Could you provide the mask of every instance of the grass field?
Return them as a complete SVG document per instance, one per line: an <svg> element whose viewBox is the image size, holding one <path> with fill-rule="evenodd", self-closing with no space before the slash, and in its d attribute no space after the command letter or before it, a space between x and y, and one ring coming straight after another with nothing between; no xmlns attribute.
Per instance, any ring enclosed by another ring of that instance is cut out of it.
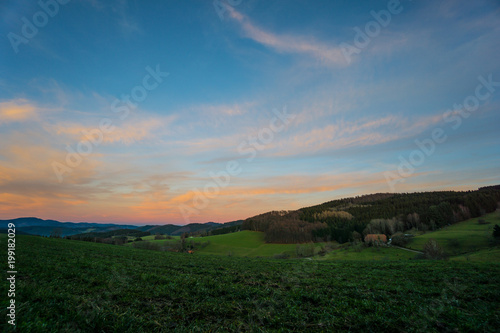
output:
<svg viewBox="0 0 500 333"><path fill-rule="evenodd" d="M495 224L500 224L500 214L498 211L479 218L470 219L441 229L437 231L427 233L413 238L407 247L421 251L425 243L431 238L437 241L448 254L454 255L477 251L491 246L490 242L492 238L493 228ZM478 219L483 219L490 224L479 224Z"/></svg>
<svg viewBox="0 0 500 333"><path fill-rule="evenodd" d="M295 255L296 244L269 244L264 242L264 234L260 232L245 231L226 234L203 237L186 238L186 243L195 242L202 243L209 242L208 246L196 248L196 254L207 255L216 255L248 257L271 257L276 254L286 253L291 256ZM179 236L164 240L154 240L154 235L141 237L143 240L157 245L178 243L180 239ZM127 243L126 246L134 247L134 243Z"/></svg>
<svg viewBox="0 0 500 333"><path fill-rule="evenodd" d="M442 261L366 262L343 261L283 260L194 255L141 250L128 247L18 235L16 245L17 278L16 291L17 331L50 332L243 332L321 332L344 331L437 332L467 331L494 332L500 327L500 310L498 303L500 296L500 264ZM12 331L5 321L7 300L5 296L1 298L1 331ZM7 281L2 278L2 294L6 295ZM6 248L6 237L1 235L0 248ZM5 253L1 262L6 263Z"/></svg>
<svg viewBox="0 0 500 333"><path fill-rule="evenodd" d="M474 253L480 250L485 250L491 247L492 231L494 224L500 224L500 215L498 211L482 217L489 224L478 224L478 218L467 220L434 232L430 232L414 237L407 247L415 250L422 251L424 244L431 238L436 240L443 247L447 254L454 256L463 255L464 260L485 261L493 261L500 262L499 252L491 251ZM185 241L210 242L206 247L200 247L195 250L195 254L249 257L271 257L278 254L288 254L291 258L296 257L296 244L270 244L264 242L264 234L260 232L245 231L205 237L189 238ZM390 247L372 248L360 247L358 250L355 246L339 248L328 253L322 257L316 255L315 259L326 260L407 260L415 258L416 253ZM153 240L155 236L146 236L141 239L157 244L174 243L180 241L178 236L171 240ZM317 254L323 243L315 243L315 253ZM480 259L484 254L488 259ZM131 242L126 246L133 246Z"/></svg>
<svg viewBox="0 0 500 333"><path fill-rule="evenodd" d="M155 235L150 235L146 236L140 237L143 241L150 241L155 240ZM180 236L171 236L170 235L171 239L175 240L179 240L180 238Z"/></svg>
<svg viewBox="0 0 500 333"><path fill-rule="evenodd" d="M229 255L254 257L261 256L272 256L276 254L287 253L292 256L295 255L296 244L269 244L264 242L264 236L263 232L245 231L200 238L203 241L208 241L211 243L204 248L197 251L195 253L204 254Z"/></svg>
<svg viewBox="0 0 500 333"><path fill-rule="evenodd" d="M463 261L487 262L500 262L500 247L495 247L493 248L484 249L476 252L466 254L457 256L450 258L450 260Z"/></svg>
<svg viewBox="0 0 500 333"><path fill-rule="evenodd" d="M190 239L186 239L186 241L209 242L208 246L194 250L196 255L215 255L247 257L272 257L277 254L288 254L291 258L296 257L296 244L272 244L264 242L264 234L260 232L248 231L238 232L213 236L201 237ZM410 252L393 248L363 248L360 252L352 248L348 248L347 250L343 249L334 250L323 257L316 255L314 258L324 260L407 260L415 257L415 253ZM149 240L153 243L160 244L171 242L178 242L178 238L171 240ZM315 243L315 252L316 254L324 243ZM134 246L131 242L126 246ZM143 239L148 240L145 236Z"/></svg>
<svg viewBox="0 0 500 333"><path fill-rule="evenodd" d="M416 253L395 248L385 247L373 248L375 247L365 247L358 251L352 248L335 250L327 254L323 257L319 257L319 259L324 260L363 260L367 261L374 260L407 260L415 258Z"/></svg>

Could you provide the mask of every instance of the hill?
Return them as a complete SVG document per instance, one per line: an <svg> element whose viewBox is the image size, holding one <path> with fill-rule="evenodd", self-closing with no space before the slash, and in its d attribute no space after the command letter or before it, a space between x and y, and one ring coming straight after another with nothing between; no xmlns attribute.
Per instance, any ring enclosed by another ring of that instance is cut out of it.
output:
<svg viewBox="0 0 500 333"><path fill-rule="evenodd" d="M144 226L137 228L140 230L149 232L152 234L162 234L175 236L179 236L185 233L193 235L196 234L207 234L212 231L230 227L239 226L243 223L243 220L238 220L236 221L221 223L212 222L202 223L192 223L185 225L171 225L173 224L151 226L151 225Z"/></svg>
<svg viewBox="0 0 500 333"><path fill-rule="evenodd" d="M147 251L129 247L29 236L16 236L16 303L18 331L83 331L106 332L116 331L137 332L167 331L188 332L211 331L279 331L309 332L364 331L416 332L470 331L495 332L500 325L498 306L500 277L500 265L489 263L418 261L390 262L324 262L301 260L281 260L207 256ZM2 297L0 315L6 319L8 298ZM12 328L3 320L0 324L2 332L12 332ZM0 247L6 248L6 235L0 235ZM4 278L0 284L6 291L8 281Z"/></svg>
<svg viewBox="0 0 500 333"><path fill-rule="evenodd" d="M107 232L119 229L133 229L138 227L130 225L109 224L80 222L61 222L53 220L45 220L33 217L25 217L23 218L19 218L7 220L0 220L0 233L6 233L9 223L14 223L16 227L16 231L21 233L34 235L47 236L55 235L61 237L90 232Z"/></svg>
<svg viewBox="0 0 500 333"><path fill-rule="evenodd" d="M458 192L454 191L390 194L384 193L336 200L294 211L275 211L262 214L249 218L242 223L242 229L265 232L265 242L278 243L294 243L317 242L334 240L340 243L350 242L367 234L384 234L389 238L393 233L414 229L421 231L431 231L472 218L495 211L500 201L500 190L495 186L475 191Z"/></svg>
<svg viewBox="0 0 500 333"><path fill-rule="evenodd" d="M195 254L203 254L232 256L259 257L295 258L299 256L323 260L406 260L415 258L415 253L400 250L393 248L369 248L341 247L337 244L326 244L322 243L306 244L285 244L265 243L263 232L244 231L215 236L210 236L201 238L202 241L210 243L207 246L196 250ZM329 246L331 247L328 252L323 256L318 255L322 249Z"/></svg>
<svg viewBox="0 0 500 333"><path fill-rule="evenodd" d="M473 252L491 247L493 228L495 224L500 224L500 211L494 213L488 214L479 218L475 218L452 225L446 226L437 231L426 233L413 238L406 247L422 251L425 243L430 239L436 240L445 251L451 255L455 255Z"/></svg>
<svg viewBox="0 0 500 333"><path fill-rule="evenodd" d="M259 231L264 233L264 241L268 243L288 244L335 241L339 243L351 242L371 233L384 234L389 238L394 233L414 229L421 231L434 230L491 212L495 211L500 201L500 186L488 186L475 191L458 192L450 191L411 193L379 193L356 197L335 200L293 211L274 211L261 214L247 219L224 223L209 222L205 223L193 223L186 225L155 225L137 226L112 224L59 222L52 220L43 220L35 218L24 218L0 221L0 233L5 232L8 222L14 222L19 231L24 233L47 236L54 234L65 237L77 234L109 232L120 229L135 229L153 234L178 235L184 234L193 235L226 234L239 230Z"/></svg>
<svg viewBox="0 0 500 333"><path fill-rule="evenodd" d="M0 220L0 233L6 233L8 228L8 223L14 223L18 232L19 233L43 236L53 236L64 237L85 234L81 237L110 237L105 234L118 235L117 230L126 229L135 229L153 234L178 235L185 233L193 234L208 233L215 230L219 230L239 226L244 222L240 220L224 223L217 223L213 222L203 223L193 223L186 225L174 225L170 224L164 225L150 225L142 226L119 224L100 223L78 222L61 222L53 220L46 220L34 217L23 217L14 219L4 220Z"/></svg>
<svg viewBox="0 0 500 333"><path fill-rule="evenodd" d="M462 254L475 259L479 258L476 252L482 249L488 249L488 256L491 262L500 262L500 256L495 257L495 247L492 235L493 226L500 223L500 212L495 212L482 217L468 220L441 229L437 231L423 233L410 238L410 242L406 247L411 250L391 246L371 247L361 242L340 245L335 242L325 242L301 244L285 244L267 243L263 232L252 231L248 230L212 236L186 238L185 250L193 250L196 255L212 255L250 257L267 257L286 258L309 257L319 260L392 260L404 260L415 259L418 251L422 251L425 243L430 239L436 240L444 249L447 255L453 257ZM133 242L126 245L147 249L161 251L182 251L181 241L178 236L171 239L155 240L155 236L142 237L142 242Z"/></svg>
<svg viewBox="0 0 500 333"><path fill-rule="evenodd" d="M203 237L202 240L209 243L207 246L196 251L196 253L203 254L228 255L255 257L260 256L271 256L283 253L286 253L291 256L295 255L296 244L272 244L264 242L264 235L262 232L244 231L240 232L231 233L220 235Z"/></svg>

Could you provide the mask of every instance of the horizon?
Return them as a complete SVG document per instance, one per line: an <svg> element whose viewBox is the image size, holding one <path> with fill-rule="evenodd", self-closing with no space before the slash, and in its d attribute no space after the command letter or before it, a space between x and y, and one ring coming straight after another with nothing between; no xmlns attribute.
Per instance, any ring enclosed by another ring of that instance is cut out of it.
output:
<svg viewBox="0 0 500 333"><path fill-rule="evenodd" d="M4 220L29 219L40 219L45 221L50 220L62 223L87 223L106 224L127 225L140 227L145 226L164 226L166 225L183 226L190 224L204 224L213 223L224 224L233 222L238 221L244 221L254 216L250 216L246 218L239 218L231 221L219 222L212 221L200 222L193 222L182 224L165 223L161 224L142 224L138 222L128 223L113 222L83 221L60 221L48 218L43 218L32 216L22 216L8 219L1 219ZM311 207L324 204L333 201L341 199L347 199L380 194L386 194L384 193L371 193L367 194L363 194L355 196L338 198L323 202L317 204L312 206L304 207L299 208L299 209ZM432 191L420 191L418 192L386 192L393 194L401 194L424 193L434 192ZM478 188L471 190L452 190L450 191L463 192L479 190ZM256 215L272 212L272 211L270 211L262 212ZM283 210L275 209L273 211L281 211ZM500 185L491 184L494 186L498 186Z"/></svg>
<svg viewBox="0 0 500 333"><path fill-rule="evenodd" d="M406 193L436 191L466 191L500 183L500 111L500 24L500 5L493 0L428 2L404 1L364 1L355 3L293 0L285 4L254 0L167 3L122 1L110 4L101 0L75 1L50 0L39 2L1 3L0 88L0 220L12 219L27 215L60 221L138 225L181 225L212 222L223 223L243 219L273 210L294 210L338 199L377 193Z"/></svg>

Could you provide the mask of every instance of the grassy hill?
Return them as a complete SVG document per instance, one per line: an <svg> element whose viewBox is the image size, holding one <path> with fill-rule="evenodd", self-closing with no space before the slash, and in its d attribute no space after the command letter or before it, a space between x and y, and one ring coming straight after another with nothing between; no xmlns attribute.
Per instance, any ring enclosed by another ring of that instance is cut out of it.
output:
<svg viewBox="0 0 500 333"><path fill-rule="evenodd" d="M412 193L381 193L335 200L293 211L274 211L261 214L246 219L242 225L242 230L260 231L265 233L265 241L275 243L287 243L291 244L322 240L323 241L334 240L340 243L347 243L355 240L355 234L384 234L389 236L397 232L403 232L410 229L427 230L433 230L452 224L495 211L500 201L500 191L495 186L474 191L443 191Z"/></svg>
<svg viewBox="0 0 500 333"><path fill-rule="evenodd" d="M272 256L276 254L285 253L291 255L295 254L296 244L269 244L264 242L264 236L263 232L245 231L238 232L213 236L203 237L202 240L211 242L210 244L204 248L197 251L196 253L205 254L228 255L256 257L259 256Z"/></svg>
<svg viewBox="0 0 500 333"><path fill-rule="evenodd" d="M449 260L462 261L475 261L488 263L495 262L500 262L500 247L493 247L495 248L490 248L471 253L466 254L453 257Z"/></svg>
<svg viewBox="0 0 500 333"><path fill-rule="evenodd" d="M173 332L240 331L313 332L354 331L429 332L475 331L494 332L500 325L500 311L498 307L500 276L500 264L442 261L367 262L341 262L297 260L282 260L192 255L187 254L138 250L130 247L18 235L16 239L16 260L18 273L16 281L17 331L110 332L114 331L135 332L169 331ZM6 318L7 298L2 296L0 316ZM0 324L0 330L6 332L13 331L4 319ZM6 248L6 236L0 235L0 247ZM1 289L7 291L7 280L2 278Z"/></svg>
<svg viewBox="0 0 500 333"><path fill-rule="evenodd" d="M495 212L479 218L470 219L434 232L430 232L414 237L407 247L414 250L422 251L425 243L431 238L436 240L448 254L454 256L462 254L468 254L470 260L478 260L481 255L473 253L482 249L490 249L485 253L492 261L500 262L500 256L496 256L496 251L491 251L492 229L495 224L500 224L500 212ZM208 243L208 245L195 248L195 254L249 257L272 257L276 255L286 254L290 257L297 257L297 244L283 244L265 243L263 232L249 231L241 231L220 235L203 237L187 238L185 242ZM416 253L392 247L383 247L377 248L365 247L361 244L350 246L346 245L342 246L333 242L329 251L323 256L318 255L321 249L327 245L326 243L302 244L298 246L314 246L314 259L327 260L407 260L415 258ZM180 242L178 236L168 240L154 240L154 235L142 237L145 242L142 244L130 243L126 245L160 250L165 246ZM478 224L479 219L484 220L486 224Z"/></svg>
<svg viewBox="0 0 500 333"><path fill-rule="evenodd" d="M151 235L147 236L142 236L141 239L145 241L152 241L159 242L163 240L155 240L155 235ZM169 237L173 240L179 240L180 238L180 236L171 236Z"/></svg>
<svg viewBox="0 0 500 333"><path fill-rule="evenodd" d="M356 260L360 261L397 260L407 260L415 258L415 253L394 248L388 247L380 247L376 248L372 247L362 247L359 249L355 247L347 247L332 251L327 254L323 257L319 257L319 259L324 260Z"/></svg>
<svg viewBox="0 0 500 333"><path fill-rule="evenodd" d="M407 247L413 249L422 250L425 243L430 239L436 240L446 252L452 255L462 254L472 252L491 247L491 243L493 228L495 224L500 224L500 212L491 213L479 218L475 218L445 227L437 231L427 233L413 238ZM479 224L479 220L484 220L487 224Z"/></svg>
<svg viewBox="0 0 500 333"><path fill-rule="evenodd" d="M264 234L260 232L244 231L240 232L222 235L206 237L201 238L204 240L209 240L210 244L204 248L195 252L201 254L227 255L255 257L259 256L264 257L272 257L272 256L284 253L296 258L296 244L273 244L264 242ZM324 243L315 243L315 259L328 260L407 260L415 257L415 253L392 248L355 248L349 247L339 248L330 252L323 257L317 255L321 247L325 245ZM308 246L302 244L299 246Z"/></svg>

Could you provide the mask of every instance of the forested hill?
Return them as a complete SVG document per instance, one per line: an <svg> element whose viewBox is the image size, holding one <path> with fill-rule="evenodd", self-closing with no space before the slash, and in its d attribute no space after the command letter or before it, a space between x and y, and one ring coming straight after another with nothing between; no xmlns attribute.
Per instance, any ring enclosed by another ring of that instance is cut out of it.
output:
<svg viewBox="0 0 500 333"><path fill-rule="evenodd" d="M434 230L446 225L456 223L473 217L477 217L496 210L500 199L500 186L488 186L475 191L460 192L452 191L409 193L394 194L390 193L381 193L330 201L319 205L304 208L294 211L274 211L252 217L244 221L242 228L248 230L263 231L267 242L288 243L335 240L341 243L361 238L367 234L376 233L385 234L389 237L396 232L401 232L413 229L420 230Z"/></svg>

